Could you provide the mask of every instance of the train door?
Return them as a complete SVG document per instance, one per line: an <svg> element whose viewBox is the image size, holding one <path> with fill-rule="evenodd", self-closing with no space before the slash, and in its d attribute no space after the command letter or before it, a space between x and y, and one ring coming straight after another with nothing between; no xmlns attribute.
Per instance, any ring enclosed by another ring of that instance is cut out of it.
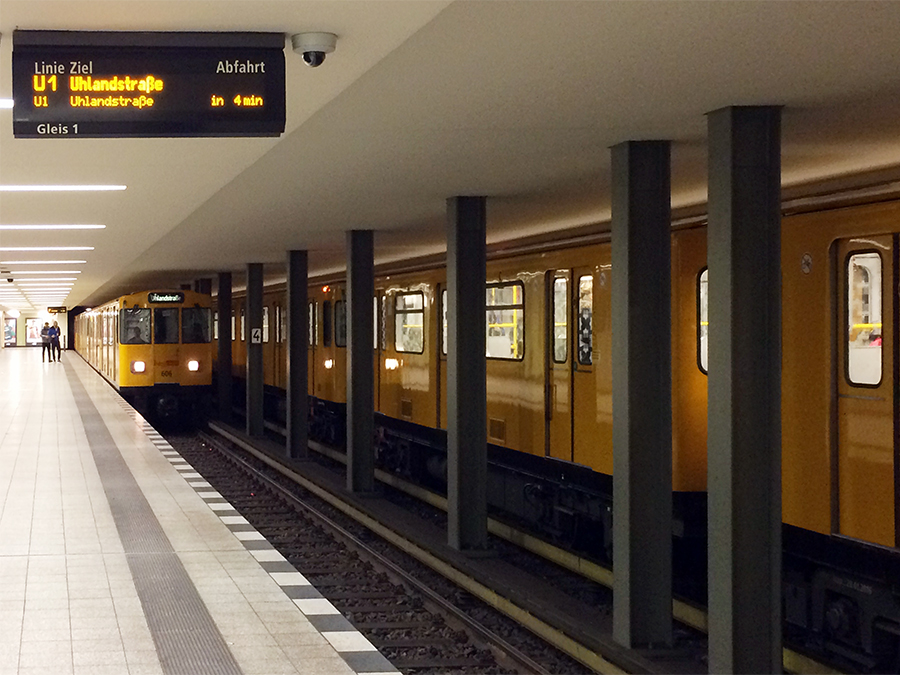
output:
<svg viewBox="0 0 900 675"><path fill-rule="evenodd" d="M835 462L836 480L836 533L885 546L896 546L897 466L898 439L897 362L898 305L897 234L856 238L839 241L837 245L837 373L837 444Z"/></svg>
<svg viewBox="0 0 900 675"><path fill-rule="evenodd" d="M612 474L611 436L612 410L610 355L611 344L609 318L610 308L610 247L602 247L597 266L577 267L572 270L572 359L572 460L577 463L587 465L602 473Z"/></svg>
<svg viewBox="0 0 900 675"><path fill-rule="evenodd" d="M570 331L572 313L571 309L573 294L571 288L571 270L557 270L546 273L547 320L546 365L545 415L546 419L545 455L570 462L573 458L572 431L573 418L571 409L574 355L571 348Z"/></svg>

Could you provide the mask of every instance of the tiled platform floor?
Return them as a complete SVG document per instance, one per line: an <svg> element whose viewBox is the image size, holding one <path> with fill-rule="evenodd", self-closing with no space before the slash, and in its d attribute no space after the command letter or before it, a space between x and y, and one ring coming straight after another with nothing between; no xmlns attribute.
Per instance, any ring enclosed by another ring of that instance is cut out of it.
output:
<svg viewBox="0 0 900 675"><path fill-rule="evenodd" d="M81 675L243 673L247 675L286 673L322 674L395 672L388 662L205 482L76 353L65 352L61 363L42 363L36 348L0 349L0 674Z"/></svg>

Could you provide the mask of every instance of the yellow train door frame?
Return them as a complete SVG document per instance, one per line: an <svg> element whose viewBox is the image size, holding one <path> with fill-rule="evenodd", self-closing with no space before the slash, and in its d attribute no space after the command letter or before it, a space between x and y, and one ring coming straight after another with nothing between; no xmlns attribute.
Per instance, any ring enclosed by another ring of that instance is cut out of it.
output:
<svg viewBox="0 0 900 675"><path fill-rule="evenodd" d="M574 343L572 336L573 329L572 292L572 270L547 271L545 278L546 315L545 344L546 373L545 378L545 455L570 462L573 458L573 445L572 440L573 428L572 407L573 365L575 358L572 347Z"/></svg>
<svg viewBox="0 0 900 675"><path fill-rule="evenodd" d="M601 473L612 475L611 430L612 426L611 351L610 313L611 309L610 248L605 246L599 250L596 265L576 267L572 270L572 371L572 461L591 467Z"/></svg>
<svg viewBox="0 0 900 675"><path fill-rule="evenodd" d="M840 240L836 243L837 318L836 323L836 451L833 463L835 494L833 530L836 534L890 547L897 546L898 508L898 443L900 424L898 406L898 304L898 238L897 234L859 237Z"/></svg>

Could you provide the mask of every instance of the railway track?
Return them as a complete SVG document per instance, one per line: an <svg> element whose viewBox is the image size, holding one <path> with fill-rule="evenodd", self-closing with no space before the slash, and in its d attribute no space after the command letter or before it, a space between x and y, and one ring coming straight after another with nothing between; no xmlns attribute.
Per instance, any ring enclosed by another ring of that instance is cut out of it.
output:
<svg viewBox="0 0 900 675"><path fill-rule="evenodd" d="M677 599L673 601L673 616L683 628L676 628L676 648L671 650L649 650L638 653L661 662L648 668L645 661L633 665L616 650L597 649L597 642L582 643L567 634L565 628L545 622L502 598L493 589L480 587L439 561L429 560L430 556L412 554L492 606L516 620L579 663L586 665L594 672L670 672L676 669L672 663L685 658L701 661L705 673L705 634L707 630L707 616L702 608ZM489 520L489 530L498 540L503 557L545 579L577 603L597 607L611 615L613 576L611 570L495 520ZM428 519L442 527L446 518L446 499L384 472L376 471L378 479L395 490L386 490L385 496L397 502L405 502L404 507L421 512L420 517ZM794 649L784 648L784 671L791 673L815 673L823 675L839 675L842 671ZM255 454L284 475L292 475L292 471L236 437L230 437L248 452ZM337 463L343 463L343 455L325 446L310 443L317 452ZM367 522L365 526L379 530L377 523Z"/></svg>
<svg viewBox="0 0 900 675"><path fill-rule="evenodd" d="M453 673L471 675L518 672L540 674L589 672L581 666L532 638L528 655L508 639L516 629L506 618L487 607L477 608L477 599L462 597L457 589L440 588L448 585L410 559L400 563L386 556L383 544L376 546L370 533L309 493L254 458L242 456L227 444L206 435L200 443L183 437L169 439L182 456L286 557L325 597L403 673ZM470 606L475 612L463 612L458 606ZM393 551L393 558L403 558L404 554ZM498 634L498 621L505 635Z"/></svg>

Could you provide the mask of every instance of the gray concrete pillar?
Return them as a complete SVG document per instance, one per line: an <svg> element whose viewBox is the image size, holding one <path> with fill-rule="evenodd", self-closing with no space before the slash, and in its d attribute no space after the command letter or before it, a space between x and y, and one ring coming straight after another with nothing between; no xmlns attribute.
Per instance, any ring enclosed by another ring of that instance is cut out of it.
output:
<svg viewBox="0 0 900 675"><path fill-rule="evenodd" d="M374 382L372 333L373 327L374 265L373 232L369 230L352 230L346 236L348 263L347 286L348 291L347 302L348 327L347 352L347 487L351 492L366 493L374 491Z"/></svg>
<svg viewBox="0 0 900 675"><path fill-rule="evenodd" d="M671 270L670 145L667 141L624 142L612 148L612 353L614 482L613 487L614 639L627 647L672 644L672 416L671 393Z"/></svg>
<svg viewBox="0 0 900 675"><path fill-rule="evenodd" d="M263 404L264 384L262 335L263 313L263 265L259 263L248 263L247 268L246 316L248 328L246 339L246 432L248 436L260 437L264 435L264 411Z"/></svg>
<svg viewBox="0 0 900 675"><path fill-rule="evenodd" d="M308 455L308 341L309 319L307 310L308 280L308 256L306 251L288 251L287 260L287 374L287 456L294 459L306 459Z"/></svg>
<svg viewBox="0 0 900 675"><path fill-rule="evenodd" d="M447 359L448 498L448 543L457 550L478 551L487 549L487 500L486 377L485 281L486 277L486 197L455 197L447 200L447 239L448 342Z"/></svg>
<svg viewBox="0 0 900 675"><path fill-rule="evenodd" d="M731 107L708 114L709 160L709 216L708 239L709 294L708 459L709 532L709 672L753 673L782 672L781 575L781 353L780 176L780 109L776 107Z"/></svg>
<svg viewBox="0 0 900 675"><path fill-rule="evenodd" d="M218 402L219 408L218 414L221 421L229 424L232 414L232 337L231 326L232 304L232 276L230 272L218 274L217 310L218 314L218 348L216 373Z"/></svg>

